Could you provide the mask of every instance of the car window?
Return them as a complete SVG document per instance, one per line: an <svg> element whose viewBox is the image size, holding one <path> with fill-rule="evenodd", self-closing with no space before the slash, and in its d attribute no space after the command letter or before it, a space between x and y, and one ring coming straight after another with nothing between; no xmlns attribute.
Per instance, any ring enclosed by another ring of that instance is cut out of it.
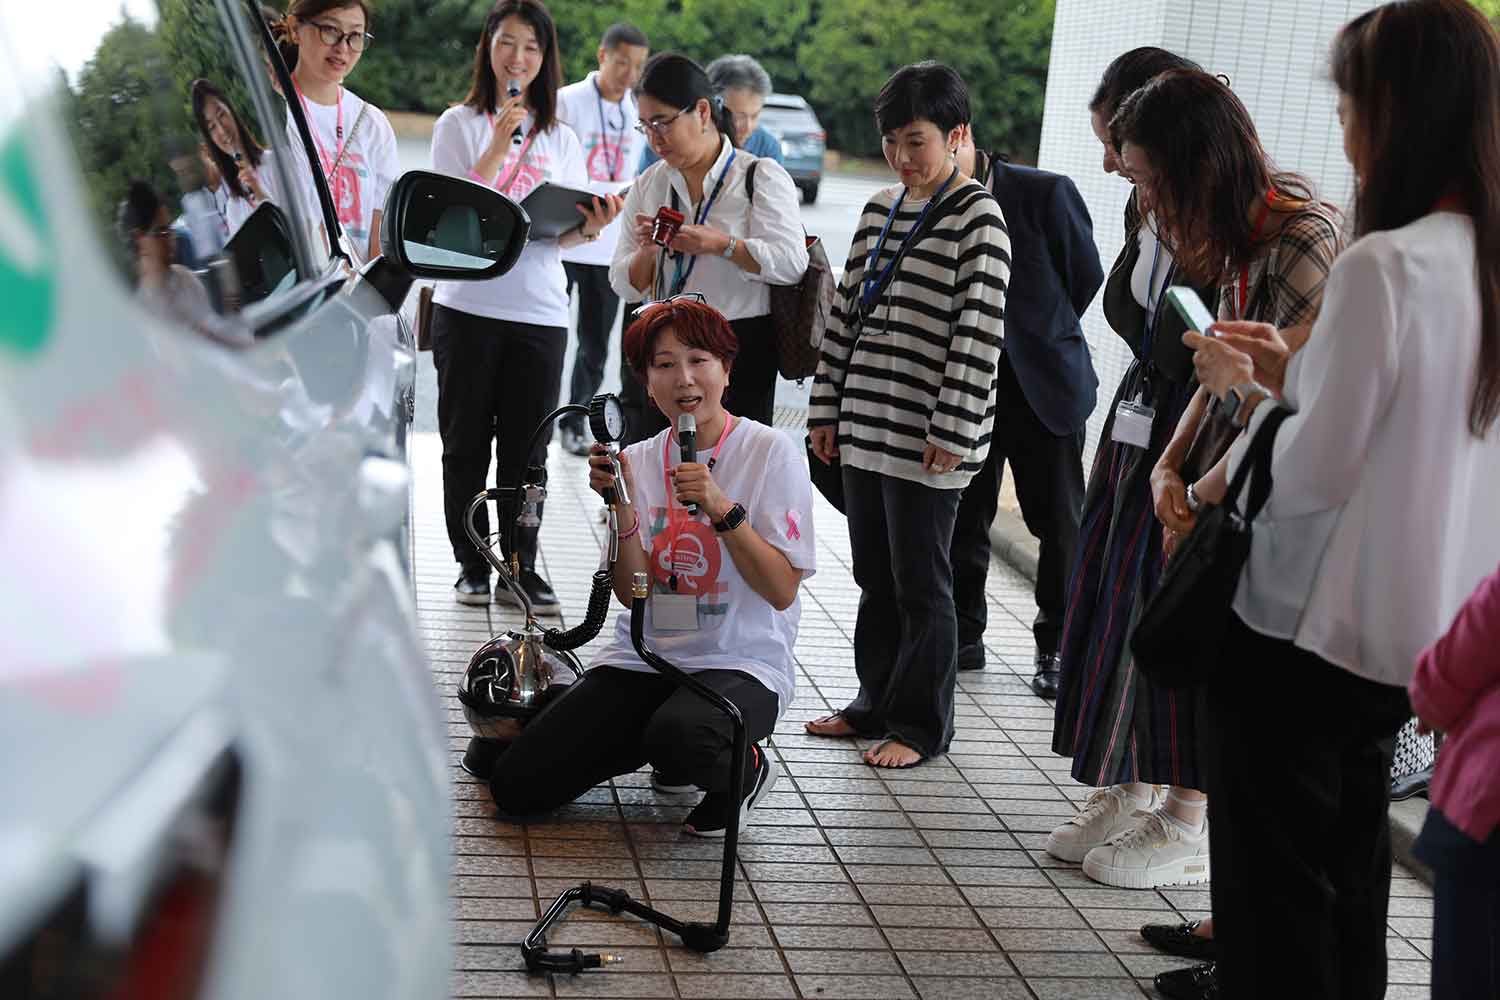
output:
<svg viewBox="0 0 1500 1000"><path fill-rule="evenodd" d="M323 264L308 163L289 149L285 106L270 87L267 62L239 46L246 24L240 0L70 0L65 11L34 3L0 5L0 28L12 56L24 63L23 78L32 107L51 103L66 127L85 191L83 208L104 252L143 307L220 340L249 340L260 316L272 312Z"/></svg>
<svg viewBox="0 0 1500 1000"><path fill-rule="evenodd" d="M820 130L817 120L809 109L766 106L762 112L761 125L777 135L798 132L812 132Z"/></svg>

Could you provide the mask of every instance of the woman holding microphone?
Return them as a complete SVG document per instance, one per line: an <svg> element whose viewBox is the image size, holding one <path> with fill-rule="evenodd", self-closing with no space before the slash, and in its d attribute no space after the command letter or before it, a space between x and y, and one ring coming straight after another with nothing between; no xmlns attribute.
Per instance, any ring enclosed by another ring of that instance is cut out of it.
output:
<svg viewBox="0 0 1500 1000"><path fill-rule="evenodd" d="M725 397L725 407L734 414L772 425L776 371L775 341L770 315L770 284L796 284L809 264L796 189L785 169L775 162L757 158L734 146L731 120L704 70L691 60L675 53L660 53L647 62L638 89L638 128L660 159L640 176L625 199L624 214L633 223L622 228L610 273L611 286L628 302L662 299L685 292L698 292L730 321L740 347ZM654 223L663 208L681 214L683 223L660 244L653 242ZM639 420L631 435L636 440L663 426L659 414ZM752 198L748 180L754 170Z"/></svg>
<svg viewBox="0 0 1500 1000"><path fill-rule="evenodd" d="M526 445L536 425L557 405L569 322L566 278L559 249L595 239L621 210L618 196L602 195L581 211L580 225L555 240L531 239L512 271L492 281L440 283L433 299L433 355L439 382L438 412L443 451L445 517L451 544L462 571L455 585L455 598L462 604L489 603L489 566L468 539L463 523L469 501L483 489L493 441L499 485L512 484L526 465L545 463L546 436L529 455ZM491 186L518 202L548 179L577 188L588 184L581 143L556 114L561 65L554 22L540 0L503 0L488 14L477 46L471 88L463 103L447 110L435 124L431 146L434 170ZM535 571L538 528L516 530L521 585L538 614L557 614L561 607L549 584ZM516 515L512 504L500 504L501 527ZM488 515L482 508L476 517L481 534L488 532ZM495 599L511 600L502 588Z"/></svg>

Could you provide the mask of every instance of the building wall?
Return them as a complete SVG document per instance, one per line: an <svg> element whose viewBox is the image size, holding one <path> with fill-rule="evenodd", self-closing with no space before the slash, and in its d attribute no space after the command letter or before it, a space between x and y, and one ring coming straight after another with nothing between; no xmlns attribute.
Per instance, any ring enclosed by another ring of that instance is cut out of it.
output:
<svg viewBox="0 0 1500 1000"><path fill-rule="evenodd" d="M1352 197L1352 175L1344 157L1335 107L1336 95L1327 75L1329 46L1340 26L1377 3L1364 0L1057 0L1038 165L1072 177L1089 206L1106 271L1123 245L1123 211L1130 187L1122 178L1102 173L1102 151L1090 128L1087 105L1105 67L1118 55L1136 46L1157 45L1193 59L1211 72L1225 74L1251 113L1267 149L1280 167L1309 176L1325 199L1345 208ZM1083 321L1100 381L1099 404L1088 426L1088 450L1091 457L1105 416L1131 357L1128 349L1108 328L1097 298Z"/></svg>

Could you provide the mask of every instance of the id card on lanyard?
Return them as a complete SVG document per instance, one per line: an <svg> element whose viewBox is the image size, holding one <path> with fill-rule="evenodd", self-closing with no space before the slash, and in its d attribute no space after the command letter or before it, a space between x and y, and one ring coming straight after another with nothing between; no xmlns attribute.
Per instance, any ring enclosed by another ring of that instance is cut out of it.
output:
<svg viewBox="0 0 1500 1000"><path fill-rule="evenodd" d="M697 611L698 595L690 593L678 593L679 581L676 562L678 545L685 527L692 517L685 508L675 505L675 495L671 475L671 445L676 436L670 430L663 444L663 469L669 537L665 553L665 567L667 571L669 593L653 593L650 600L654 628L666 631L695 631L699 628ZM706 467L712 471L735 420L733 414L726 414L725 425L709 459Z"/></svg>
<svg viewBox="0 0 1500 1000"><path fill-rule="evenodd" d="M901 253L914 234L918 233L929 212L936 205L959 172L956 167L930 198L903 239L902 245L884 268L876 272L878 261L887 241L893 221L903 204L907 193L904 188L892 206L875 245L868 254L863 277L860 304L860 314L867 317L872 310L882 288L887 287L900 263Z"/></svg>

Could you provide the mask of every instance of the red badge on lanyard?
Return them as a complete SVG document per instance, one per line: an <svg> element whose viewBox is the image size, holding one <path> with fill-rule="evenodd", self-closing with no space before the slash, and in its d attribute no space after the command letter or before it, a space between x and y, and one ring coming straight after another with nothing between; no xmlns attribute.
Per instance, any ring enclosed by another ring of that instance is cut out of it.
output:
<svg viewBox="0 0 1500 1000"><path fill-rule="evenodd" d="M677 505L670 473L671 445L676 436L670 431L663 445L664 482L666 490L668 530L657 537L653 544L651 560L655 576L667 584L671 592L701 595L710 592L717 582L722 561L721 547L712 526L689 515L685 508ZM707 464L709 470L713 469L735 419L732 415L726 414L725 426Z"/></svg>

